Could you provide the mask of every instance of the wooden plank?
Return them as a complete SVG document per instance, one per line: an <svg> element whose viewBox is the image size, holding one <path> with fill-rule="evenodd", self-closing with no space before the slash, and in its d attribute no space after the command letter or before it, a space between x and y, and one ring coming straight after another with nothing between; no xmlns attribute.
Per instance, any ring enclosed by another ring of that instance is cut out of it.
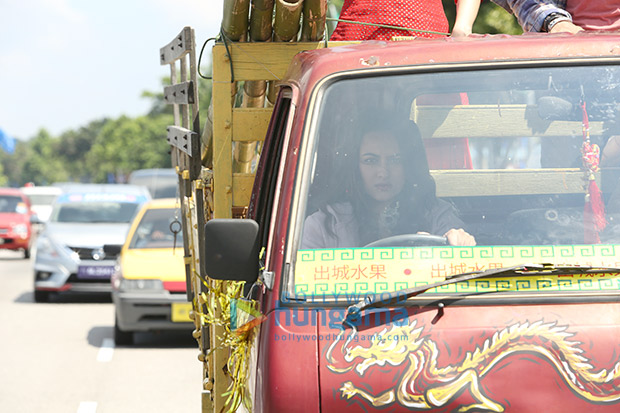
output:
<svg viewBox="0 0 620 413"><path fill-rule="evenodd" d="M195 224L197 226L196 231L198 235L197 239L194 243L194 255L196 271L204 277L206 274L204 267L204 237L200 236L205 224L205 213L204 190L203 181L197 180L192 182L192 188L194 195L194 200L196 209Z"/></svg>
<svg viewBox="0 0 620 413"><path fill-rule="evenodd" d="M235 81L250 80L279 80L283 78L294 56L301 51L325 48L325 42L298 42L294 43L282 42L228 42L228 49L232 58ZM213 48L213 62L214 70L213 81L231 81L230 72L230 64L227 50L223 43L217 43ZM329 42L329 47L351 44L356 42ZM225 71L219 71L223 77L215 77L216 66L227 67Z"/></svg>
<svg viewBox="0 0 620 413"><path fill-rule="evenodd" d="M168 66L170 66L170 71L171 75L170 80L171 80L171 84L175 84L178 83L178 80L176 65L175 63L172 63ZM173 106L173 111L174 125L180 125L180 115L179 106L175 104Z"/></svg>
<svg viewBox="0 0 620 413"><path fill-rule="evenodd" d="M192 81L187 81L189 82L184 82L173 85L165 86L164 89L164 99L166 103L171 104L191 104L195 103L194 89L194 85Z"/></svg>
<svg viewBox="0 0 620 413"><path fill-rule="evenodd" d="M411 118L417 123L424 138L459 138L468 137L485 138L546 137L559 137L582 136L582 126L581 121L553 121L540 119L536 105L460 105L452 106L418 105L413 104ZM599 136L606 132L604 122L594 121L590 123L590 136Z"/></svg>
<svg viewBox="0 0 620 413"><path fill-rule="evenodd" d="M213 140L212 144L213 150L213 186L214 218L232 218L232 132L231 128L232 122L231 91L230 84L225 82L213 82ZM214 65L214 75L216 73Z"/></svg>
<svg viewBox="0 0 620 413"><path fill-rule="evenodd" d="M233 174L233 206L245 206L249 205L249 203L254 182L254 174L238 173Z"/></svg>
<svg viewBox="0 0 620 413"><path fill-rule="evenodd" d="M233 123L233 140L238 142L249 141L263 141L267 131L273 108L235 108L232 115Z"/></svg>
<svg viewBox="0 0 620 413"><path fill-rule="evenodd" d="M162 65L171 63L187 54L192 49L193 45L191 33L191 27L186 26L170 43L160 49L160 64Z"/></svg>
<svg viewBox="0 0 620 413"><path fill-rule="evenodd" d="M436 182L438 197L485 196L540 194L558 194L585 193L584 184L584 172L577 168L560 169L512 170L438 170L430 171ZM596 177L600 185L600 172Z"/></svg>
<svg viewBox="0 0 620 413"><path fill-rule="evenodd" d="M191 147L192 153L192 161L190 169L190 179L194 180L198 179L202 168L201 151L201 127L199 113L198 78L197 79L198 66L195 47L196 46L194 29L190 28L189 32L191 41L191 49L189 55L189 77L187 80L191 91L191 95L188 93L188 111L191 107L191 124L188 123L188 128L191 128L197 135L192 137L192 143Z"/></svg>
<svg viewBox="0 0 620 413"><path fill-rule="evenodd" d="M217 43L213 48L212 58L213 68L213 89L212 93L213 113L213 192L214 218L231 218L233 205L239 207L248 205L254 179L253 174L236 174L233 178L232 167L232 141L246 142L263 140L267 130L272 110L271 108L232 108L231 91L235 90L231 75L228 53L223 43ZM294 55L301 51L326 47L323 42L292 43L255 43L227 43L232 57L235 81L256 80L279 80L284 76ZM330 47L357 42L330 42Z"/></svg>

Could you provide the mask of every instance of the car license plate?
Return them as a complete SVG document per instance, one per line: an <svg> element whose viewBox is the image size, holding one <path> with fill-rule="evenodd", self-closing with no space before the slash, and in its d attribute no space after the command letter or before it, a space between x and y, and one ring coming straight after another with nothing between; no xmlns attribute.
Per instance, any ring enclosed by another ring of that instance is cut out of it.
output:
<svg viewBox="0 0 620 413"><path fill-rule="evenodd" d="M189 316L189 314L192 309L192 303L188 302L186 303L172 303L171 310L171 318L172 322L190 322L192 321Z"/></svg>
<svg viewBox="0 0 620 413"><path fill-rule="evenodd" d="M80 279L109 279L114 271L114 266L79 266L77 276Z"/></svg>

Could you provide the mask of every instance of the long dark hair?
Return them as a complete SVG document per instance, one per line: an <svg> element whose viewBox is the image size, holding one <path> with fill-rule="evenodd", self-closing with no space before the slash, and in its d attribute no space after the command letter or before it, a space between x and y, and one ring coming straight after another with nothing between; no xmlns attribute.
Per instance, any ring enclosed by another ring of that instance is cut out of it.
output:
<svg viewBox="0 0 620 413"><path fill-rule="evenodd" d="M400 154L405 174L405 186L397 198L399 205L399 218L392 235L423 231L430 232L431 228L430 212L437 202L436 198L435 183L430 174L425 151L420 132L416 124L409 120L386 124L385 118L380 121L377 116L369 116L359 122L360 133L352 134L336 166L333 177L339 180L339 185L331 185L331 194L321 208L326 213L329 220L334 219L325 209L327 205L348 202L353 206L353 212L358 223L365 223L360 229L361 244L376 240L375 224L378 218L371 213L372 198L366 193L363 185L359 167L360 148L363 136L372 132L390 133L396 139L400 149ZM329 232L332 227L331 222L327 221L326 228Z"/></svg>

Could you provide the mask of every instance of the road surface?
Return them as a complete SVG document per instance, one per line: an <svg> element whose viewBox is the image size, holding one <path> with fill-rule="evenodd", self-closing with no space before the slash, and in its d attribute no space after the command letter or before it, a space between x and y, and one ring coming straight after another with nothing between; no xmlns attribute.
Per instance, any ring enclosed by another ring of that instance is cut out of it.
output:
<svg viewBox="0 0 620 413"><path fill-rule="evenodd" d="M195 341L189 333L160 334L142 333L136 335L136 345L129 347L115 347L113 340L114 306L108 295L89 295L53 297L49 304L34 303L32 291L32 260L24 260L20 252L0 250L0 412L86 413L185 412L200 412L201 365L197 359L198 349Z"/></svg>

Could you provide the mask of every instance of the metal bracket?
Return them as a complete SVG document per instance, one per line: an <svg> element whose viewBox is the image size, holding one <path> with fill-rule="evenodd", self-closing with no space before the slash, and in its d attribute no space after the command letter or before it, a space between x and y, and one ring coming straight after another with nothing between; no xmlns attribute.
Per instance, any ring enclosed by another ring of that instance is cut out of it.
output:
<svg viewBox="0 0 620 413"><path fill-rule="evenodd" d="M194 92L194 85L192 80L185 82L167 86L164 87L164 100L169 104L191 104L195 103Z"/></svg>
<svg viewBox="0 0 620 413"><path fill-rule="evenodd" d="M198 134L188 129L177 126L169 126L167 129L168 133L167 136L167 140L170 145L176 147L190 156L192 156L191 147L191 138L198 135Z"/></svg>
<svg viewBox="0 0 620 413"><path fill-rule="evenodd" d="M263 271L261 275L265 286L270 290L272 290L274 282L275 276L274 272L268 271Z"/></svg>

